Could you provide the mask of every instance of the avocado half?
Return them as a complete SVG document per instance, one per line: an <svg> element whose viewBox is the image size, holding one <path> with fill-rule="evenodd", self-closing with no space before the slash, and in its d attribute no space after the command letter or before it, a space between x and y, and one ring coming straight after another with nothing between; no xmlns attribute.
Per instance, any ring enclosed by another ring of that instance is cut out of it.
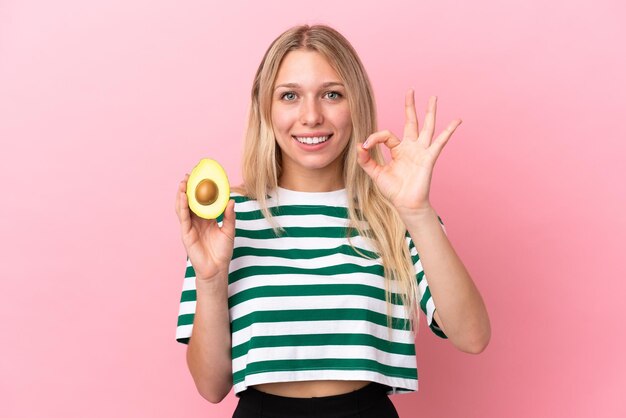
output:
<svg viewBox="0 0 626 418"><path fill-rule="evenodd" d="M214 219L224 212L230 198L230 189L228 179L225 171L221 165L212 159L204 158L193 168L188 179L186 193L190 209L198 216L207 219Z"/></svg>

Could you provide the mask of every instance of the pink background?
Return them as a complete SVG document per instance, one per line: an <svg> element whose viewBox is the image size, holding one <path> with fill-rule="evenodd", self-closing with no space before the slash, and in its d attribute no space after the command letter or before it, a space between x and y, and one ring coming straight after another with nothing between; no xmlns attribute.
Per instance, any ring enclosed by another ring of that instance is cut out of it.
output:
<svg viewBox="0 0 626 418"><path fill-rule="evenodd" d="M431 199L445 223L450 238L484 296L492 322L492 341L480 356L465 354L421 328L417 339L420 391L391 397L402 417L626 417L624 398L624 278L625 198L624 188L625 30L623 1L547 1L531 0L460 2L447 0L410 2L351 1L210 3L203 1L144 0L107 2L4 0L0 4L0 176L2 180L0 290L0 415L4 417L230 417L237 401L232 393L219 405L210 404L198 395L185 363L185 347L173 339L186 258L173 205L178 182L203 157L214 157L224 165L233 184L241 181L239 159L251 80L267 46L282 30L300 23L328 23L344 33L361 55L374 85L380 114L379 127L402 134L404 90L414 86L421 122L429 95L439 95L438 130L457 116L464 120L436 164Z"/></svg>

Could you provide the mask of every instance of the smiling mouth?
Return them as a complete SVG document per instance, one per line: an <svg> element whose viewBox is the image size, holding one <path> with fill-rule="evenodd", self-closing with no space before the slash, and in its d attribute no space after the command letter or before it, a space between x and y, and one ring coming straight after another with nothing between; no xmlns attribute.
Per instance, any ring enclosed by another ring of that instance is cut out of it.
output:
<svg viewBox="0 0 626 418"><path fill-rule="evenodd" d="M292 136L294 139L303 144L312 145L321 143L325 142L332 137L332 134L329 135L316 137L302 137Z"/></svg>

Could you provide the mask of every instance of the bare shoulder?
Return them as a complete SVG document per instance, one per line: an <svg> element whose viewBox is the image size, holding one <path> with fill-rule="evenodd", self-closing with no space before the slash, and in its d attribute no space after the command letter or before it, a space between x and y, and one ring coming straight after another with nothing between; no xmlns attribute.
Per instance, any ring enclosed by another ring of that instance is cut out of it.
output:
<svg viewBox="0 0 626 418"><path fill-rule="evenodd" d="M247 192L248 193L246 188L245 185L241 184L240 185L230 186L231 193L233 193L233 192L242 196L247 196Z"/></svg>

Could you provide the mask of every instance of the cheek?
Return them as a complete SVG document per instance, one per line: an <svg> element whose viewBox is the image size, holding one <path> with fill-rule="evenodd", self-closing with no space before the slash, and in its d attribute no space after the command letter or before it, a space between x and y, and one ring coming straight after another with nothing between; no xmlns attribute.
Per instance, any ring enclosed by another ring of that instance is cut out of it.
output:
<svg viewBox="0 0 626 418"><path fill-rule="evenodd" d="M345 130L350 130L352 125L351 113L350 113L349 109L345 109L340 112L338 112L336 121L336 125L341 128Z"/></svg>
<svg viewBox="0 0 626 418"><path fill-rule="evenodd" d="M283 132L287 131L288 132L293 124L293 117L290 111L283 109L272 112L272 122L275 131L279 132Z"/></svg>

